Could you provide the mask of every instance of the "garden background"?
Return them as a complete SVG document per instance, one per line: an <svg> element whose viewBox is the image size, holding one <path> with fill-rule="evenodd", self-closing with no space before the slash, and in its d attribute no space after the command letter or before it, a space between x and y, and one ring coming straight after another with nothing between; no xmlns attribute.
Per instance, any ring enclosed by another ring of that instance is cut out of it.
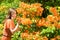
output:
<svg viewBox="0 0 60 40"><path fill-rule="evenodd" d="M59 28L57 28L53 26L50 27L49 25L48 27L43 26L43 27L36 27L36 24L34 23L35 22L35 19L32 19L33 22L33 24L31 24L31 28L29 28L29 30L28 30L28 28L26 27L26 25L22 25L21 23L20 26L19 26L21 29L21 30L14 33L14 35L13 35L11 40L60 40L60 20L58 22L59 23ZM30 5L35 3L39 3L43 5L41 6L44 10L42 16L38 16L36 18L41 19L41 17L43 17L43 18L47 18L48 15L54 15L49 11L50 7L52 7L53 6L56 7L56 9L59 14L59 16L58 16L60 18L60 0L0 0L0 40L1 40L1 38L3 34L2 33L3 32L3 28L4 26L3 26L3 21L6 18L6 15L7 15L8 11L9 8L15 8L15 9L18 9L20 6L19 6L21 3L24 2L24 4L26 4L26 5ZM34 8L31 8L31 11L37 11ZM33 37L31 39L27 38L28 36L29 35L29 37ZM17 15L21 17L22 15L20 14ZM28 30L29 31L28 33L26 31ZM15 24L16 24L16 20L15 20ZM24 31L27 33L24 33ZM37 30L39 30L37 31ZM38 31L40 31L38 32ZM56 11L55 11L56 12ZM30 17L29 17L30 18ZM35 17L34 17L35 18ZM28 19L29 20L29 19ZM37 31L37 32L36 32ZM31 33L31 34L30 33ZM30 34L30 35L29 34ZM22 35L22 36L21 36ZM22 37L23 36L23 37Z"/></svg>

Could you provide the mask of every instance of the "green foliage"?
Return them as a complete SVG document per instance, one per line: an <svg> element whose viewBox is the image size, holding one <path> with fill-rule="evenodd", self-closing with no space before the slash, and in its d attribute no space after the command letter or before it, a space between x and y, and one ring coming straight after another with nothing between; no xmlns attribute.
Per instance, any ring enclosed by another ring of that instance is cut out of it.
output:
<svg viewBox="0 0 60 40"><path fill-rule="evenodd" d="M41 3L45 6L54 6L52 5L57 6L59 6L60 4L60 0L20 0L27 3L33 3L37 2Z"/></svg>
<svg viewBox="0 0 60 40"><path fill-rule="evenodd" d="M48 36L46 37L51 38L55 37L56 33L56 29L53 25L52 27L48 27L47 29L43 29L40 34L43 36Z"/></svg>
<svg viewBox="0 0 60 40"><path fill-rule="evenodd" d="M16 32L12 35L12 39L10 40L22 40L21 35L20 37L21 33L22 32L18 31Z"/></svg>
<svg viewBox="0 0 60 40"><path fill-rule="evenodd" d="M58 35L60 35L60 29L58 29L57 32Z"/></svg>
<svg viewBox="0 0 60 40"><path fill-rule="evenodd" d="M4 21L6 14L3 13L5 12L0 12L0 23L2 23Z"/></svg>
<svg viewBox="0 0 60 40"><path fill-rule="evenodd" d="M3 8L0 8L1 9L0 12L0 23L2 23L4 19L5 19L8 12L8 9L11 8L17 8L19 6L20 0L2 0L1 4L0 2L0 7L1 7ZM3 6L4 6L5 7L3 7Z"/></svg>
<svg viewBox="0 0 60 40"><path fill-rule="evenodd" d="M0 24L0 36L2 36L3 24Z"/></svg>
<svg viewBox="0 0 60 40"><path fill-rule="evenodd" d="M0 24L0 40L1 40L3 34L3 30L2 32L4 26L2 25L4 24Z"/></svg>

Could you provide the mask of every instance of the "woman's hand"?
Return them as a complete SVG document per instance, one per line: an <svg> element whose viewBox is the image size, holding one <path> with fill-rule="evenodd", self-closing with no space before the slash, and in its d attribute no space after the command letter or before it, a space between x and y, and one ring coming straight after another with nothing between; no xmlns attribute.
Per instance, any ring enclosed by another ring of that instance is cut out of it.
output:
<svg viewBox="0 0 60 40"><path fill-rule="evenodd" d="M17 21L18 24L22 23L20 22L22 21Z"/></svg>

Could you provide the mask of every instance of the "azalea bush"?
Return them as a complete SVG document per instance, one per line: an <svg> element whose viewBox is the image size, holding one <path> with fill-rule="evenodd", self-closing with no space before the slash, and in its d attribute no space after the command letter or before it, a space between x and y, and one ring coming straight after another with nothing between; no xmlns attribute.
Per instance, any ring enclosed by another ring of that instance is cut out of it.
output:
<svg viewBox="0 0 60 40"><path fill-rule="evenodd" d="M59 0L48 0L50 1L46 0L8 0L4 1L6 0L1 0L0 5L0 23L4 23L3 22L3 21L5 18L7 14L9 8L15 8L18 13L17 14L16 20L14 20L16 25L16 21L19 21L20 23L19 28L20 30L14 33L11 38L13 38L10 40L60 40L60 10L59 3L60 5L59 1L60 2ZM0 36L2 36L3 25L1 24L0 29L1 32L0 33L1 33ZM25 1L23 2L20 1ZM58 4L58 5L57 6L57 4Z"/></svg>
<svg viewBox="0 0 60 40"><path fill-rule="evenodd" d="M59 7L51 7L47 8L48 12L49 13L45 13L48 15L42 16L44 15L44 11L47 10L43 8L42 5L43 4L37 3L29 4L22 2L18 5L20 6L16 9L18 13L18 15L16 19L16 20L20 22L20 26L18 27L22 30L20 30L21 33L19 37L22 39L20 40L54 40L52 39L56 40L59 39L59 34L60 36L59 32L60 34L60 17L59 10L58 12ZM24 7L23 8L23 6L24 6ZM58 9L57 10L57 8L58 8ZM45 18L45 16L46 16L46 17ZM18 38L18 35L17 36ZM14 37L13 36L13 38L14 38ZM30 37L31 37L31 38L30 39Z"/></svg>

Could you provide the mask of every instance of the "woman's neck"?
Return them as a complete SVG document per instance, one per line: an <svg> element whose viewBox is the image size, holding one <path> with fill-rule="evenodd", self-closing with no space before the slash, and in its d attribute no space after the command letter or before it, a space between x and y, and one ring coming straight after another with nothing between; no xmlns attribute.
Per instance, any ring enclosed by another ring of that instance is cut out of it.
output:
<svg viewBox="0 0 60 40"><path fill-rule="evenodd" d="M12 20L15 20L13 19L15 18L11 17Z"/></svg>

